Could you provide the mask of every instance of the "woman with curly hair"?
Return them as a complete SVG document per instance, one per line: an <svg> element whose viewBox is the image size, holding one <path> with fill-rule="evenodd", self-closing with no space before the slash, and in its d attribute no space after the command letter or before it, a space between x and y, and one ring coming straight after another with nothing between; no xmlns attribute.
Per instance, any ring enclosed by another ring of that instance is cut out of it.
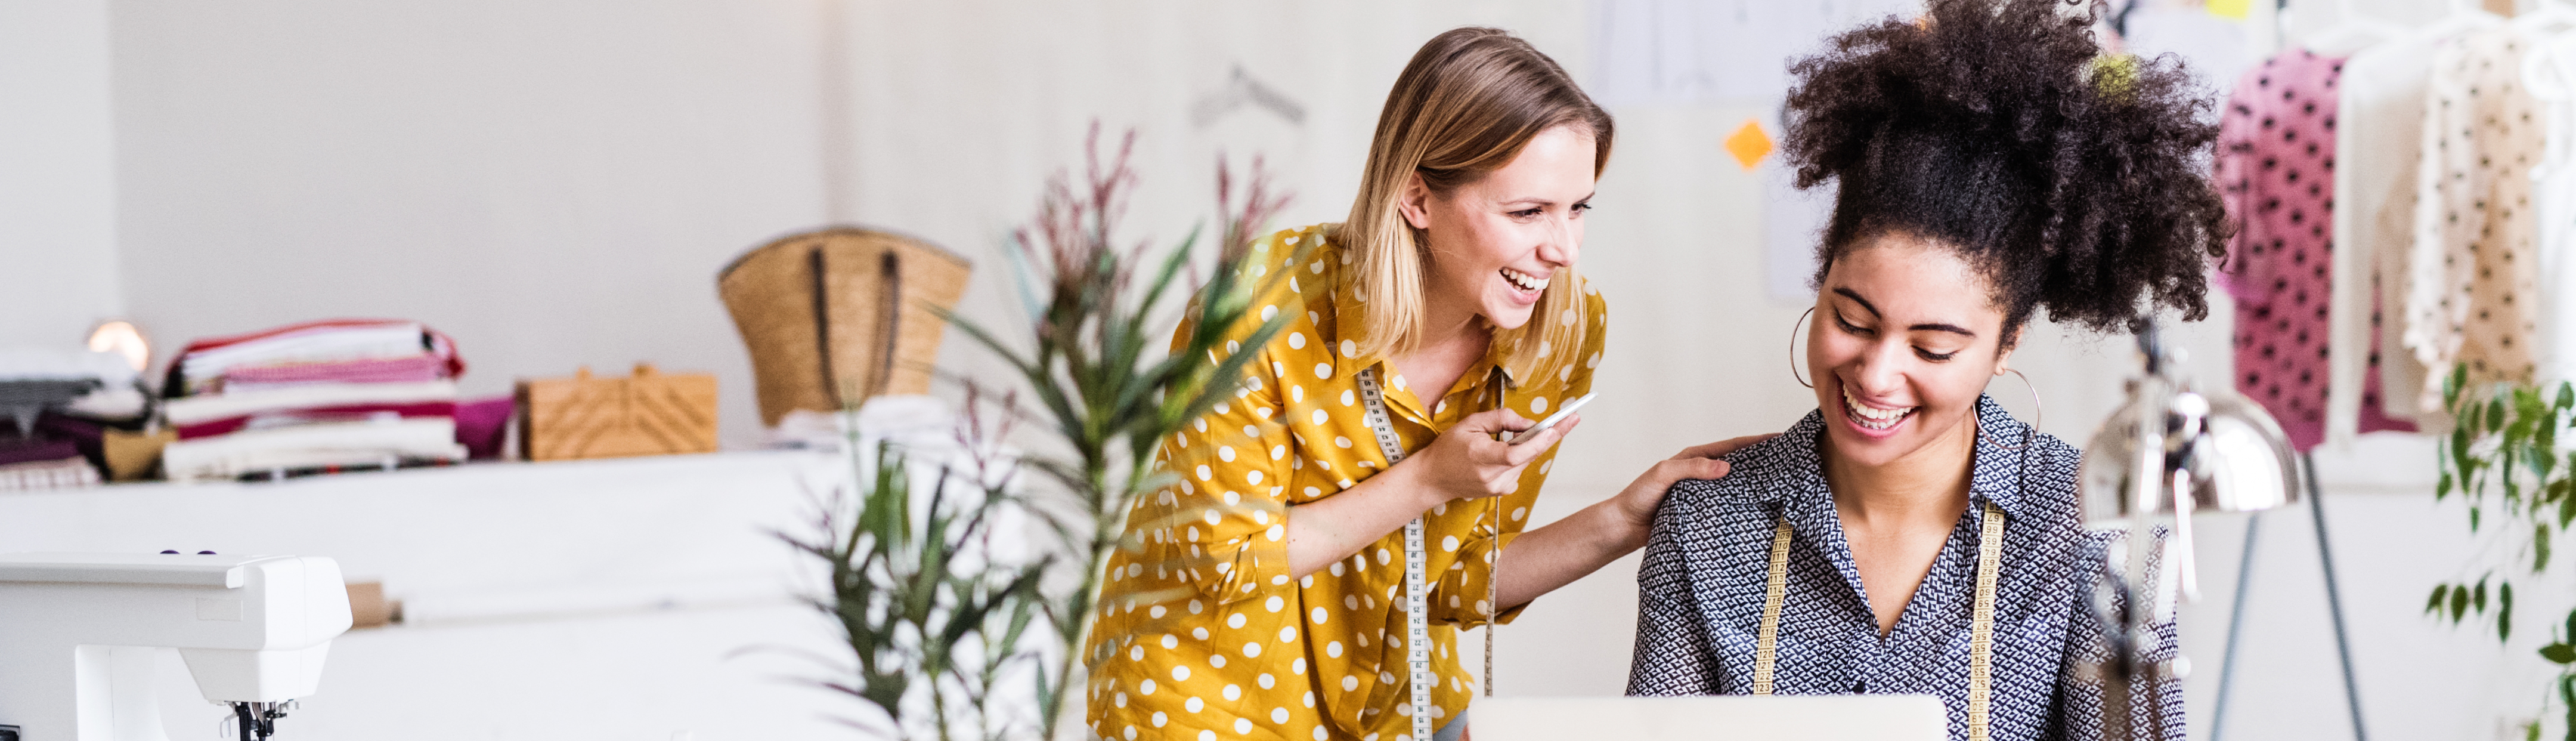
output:
<svg viewBox="0 0 2576 741"><path fill-rule="evenodd" d="M1727 478L1676 484L1656 514L1640 575L1640 625L1629 689L1632 695L1896 693L1937 695L1946 702L1951 739L2031 739L2087 736L2103 725L2103 702L2079 672L2105 649L2090 602L2106 539L2083 528L2078 493L2079 450L2010 416L1982 392L1989 381L2007 372L2013 348L2034 313L2093 331L2127 330L2143 313L2170 308L2192 321L2205 317L2206 265L2223 254L2225 212L2200 163L2216 132L2179 61L2103 58L2085 19L2060 13L2061 0L1934 0L1922 21L1889 20L1838 35L1825 53L1796 62L1785 146L1803 187L1832 186L1837 200L1821 244L1805 361L1820 407L1780 436L1733 453ZM2179 683L2166 682L2159 706L2133 708L2133 724L2184 739ZM2174 650L2171 623L2162 624L2154 655Z"/></svg>

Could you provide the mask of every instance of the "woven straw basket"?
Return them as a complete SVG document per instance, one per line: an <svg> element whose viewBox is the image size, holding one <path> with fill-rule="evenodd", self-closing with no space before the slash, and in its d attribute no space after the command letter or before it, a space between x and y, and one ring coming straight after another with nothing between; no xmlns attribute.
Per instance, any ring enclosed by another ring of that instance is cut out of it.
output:
<svg viewBox="0 0 2576 741"><path fill-rule="evenodd" d="M945 323L932 309L954 309L972 272L969 260L921 240L887 232L853 228L837 228L785 237L742 255L718 273L718 288L751 354L763 424L773 426L790 410L836 411L879 394L927 394Z"/></svg>

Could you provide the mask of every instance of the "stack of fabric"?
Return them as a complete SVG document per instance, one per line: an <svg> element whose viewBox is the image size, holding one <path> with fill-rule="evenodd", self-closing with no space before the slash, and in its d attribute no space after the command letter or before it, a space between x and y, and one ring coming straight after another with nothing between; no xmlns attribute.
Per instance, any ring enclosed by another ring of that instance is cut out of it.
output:
<svg viewBox="0 0 2576 741"><path fill-rule="evenodd" d="M345 470L445 464L465 459L468 451L456 442L457 377L465 370L451 339L416 322L389 320L330 320L192 342L172 364L165 385L164 417L180 438L161 453L164 472L172 480L271 478Z"/></svg>
<svg viewBox="0 0 2576 741"><path fill-rule="evenodd" d="M90 420L137 418L147 402L135 383L139 376L123 357L113 354L43 349L0 349L0 410L5 412L6 423L0 423L0 492L41 490L96 485L102 480L97 463L97 425Z"/></svg>

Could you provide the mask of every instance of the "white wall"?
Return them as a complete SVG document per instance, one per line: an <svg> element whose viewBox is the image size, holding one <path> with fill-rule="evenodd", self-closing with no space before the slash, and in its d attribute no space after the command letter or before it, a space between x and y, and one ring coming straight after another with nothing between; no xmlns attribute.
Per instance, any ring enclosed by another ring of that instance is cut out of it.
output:
<svg viewBox="0 0 2576 741"><path fill-rule="evenodd" d="M83 340L90 325L123 312L116 246L114 159L111 125L109 17L107 0L16 0L0 4L0 102L0 185L0 347L35 344L71 347Z"/></svg>
<svg viewBox="0 0 2576 741"><path fill-rule="evenodd" d="M455 336L469 364L468 393L506 394L514 377L569 375L579 364L616 375L636 361L655 361L665 372L714 371L722 379L721 416L728 439L743 442L754 431L747 357L714 292L714 272L740 251L822 222L817 1L453 0L357 3L297 0L227 3L121 0L115 6L117 147L126 296L137 320L167 344L322 317L383 316L418 319Z"/></svg>
<svg viewBox="0 0 2576 741"><path fill-rule="evenodd" d="M917 233L975 258L979 271L963 311L991 323L1013 318L999 238L1031 213L1046 175L1078 162L1086 125L1141 132L1131 236L1169 242L1209 215L1214 155L1263 153L1297 198L1282 224L1337 220L1347 208L1384 91L1422 38L1468 22L1511 27L1584 78L1592 58L1581 0L1241 3L826 0L589 0L350 3L278 0L219 4L118 0L113 5L113 87L78 75L23 78L41 64L0 56L0 85L35 86L74 103L114 90L114 153L63 166L73 184L114 182L115 217L71 261L6 240L0 279L32 274L52 299L0 289L0 342L77 332L92 318L128 310L166 343L326 315L417 317L457 336L474 368L468 390L498 394L513 377L615 369L637 359L721 375L727 441L754 438L746 357L712 290L713 270L771 236L841 220ZM1619 149L1604 178L1583 266L1610 294L1615 331L1599 384L1609 391L1568 443L1540 516L1562 515L1607 495L1655 459L1691 443L1785 427L1815 401L1787 377L1788 331L1802 305L1763 299L1758 186L1717 145L1751 108L1621 107ZM2327 457L2338 551L2375 731L2383 738L2491 739L2498 714L2534 704L2528 655L2416 617L2423 590L2475 553L2456 512L2432 505L2420 471L2375 460L2425 460L2419 444ZM2342 738L2342 708L2304 511L2268 520L2230 737ZM1500 635L1504 694L1614 694L1622 687L1633 628L1633 559L1551 595ZM2039 326L2015 357L2045 401L2044 430L2080 442L2116 401L2130 358L2126 340L2066 336ZM2204 522L2206 602L2186 616L2195 716L2209 712L2240 525ZM1248 108L1200 128L1189 109L1238 67L1305 104L1303 126ZM2227 378L2226 300L2214 296L2215 322L2176 330L2203 378ZM0 207L66 193L0 168ZM952 337L943 366L995 378L990 359ZM41 65L97 52L99 43L47 36ZM0 55L22 48L9 14L66 0L0 6ZM85 124L48 124L95 149L106 134L96 114ZM2001 381L1996 397L2027 418L2034 410L2017 381ZM95 304L48 320L20 306L67 300ZM0 154L25 129L0 127Z"/></svg>

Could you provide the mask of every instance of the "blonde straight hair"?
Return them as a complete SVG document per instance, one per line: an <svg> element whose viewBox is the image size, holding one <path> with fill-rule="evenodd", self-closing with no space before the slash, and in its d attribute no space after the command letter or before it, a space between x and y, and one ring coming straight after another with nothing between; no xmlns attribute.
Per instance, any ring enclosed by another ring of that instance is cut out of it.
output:
<svg viewBox="0 0 2576 741"><path fill-rule="evenodd" d="M1535 135L1558 126L1586 127L1595 139L1595 179L1612 151L1613 119L1587 96L1558 64L1520 39L1500 29L1469 27L1444 32L1427 42L1408 63L1389 94L1377 126L1360 189L1349 216L1332 234L1357 264L1344 290L1356 291L1368 308L1356 340L1363 354L1405 355L1417 350L1422 340L1428 257L1424 234L1410 226L1398 209L1411 177L1418 174L1433 193L1447 194L1509 164ZM1570 265L1551 279L1527 323L1516 329L1493 328L1492 341L1511 348L1506 366L1516 379L1528 379L1575 359L1591 326L1581 280Z"/></svg>

